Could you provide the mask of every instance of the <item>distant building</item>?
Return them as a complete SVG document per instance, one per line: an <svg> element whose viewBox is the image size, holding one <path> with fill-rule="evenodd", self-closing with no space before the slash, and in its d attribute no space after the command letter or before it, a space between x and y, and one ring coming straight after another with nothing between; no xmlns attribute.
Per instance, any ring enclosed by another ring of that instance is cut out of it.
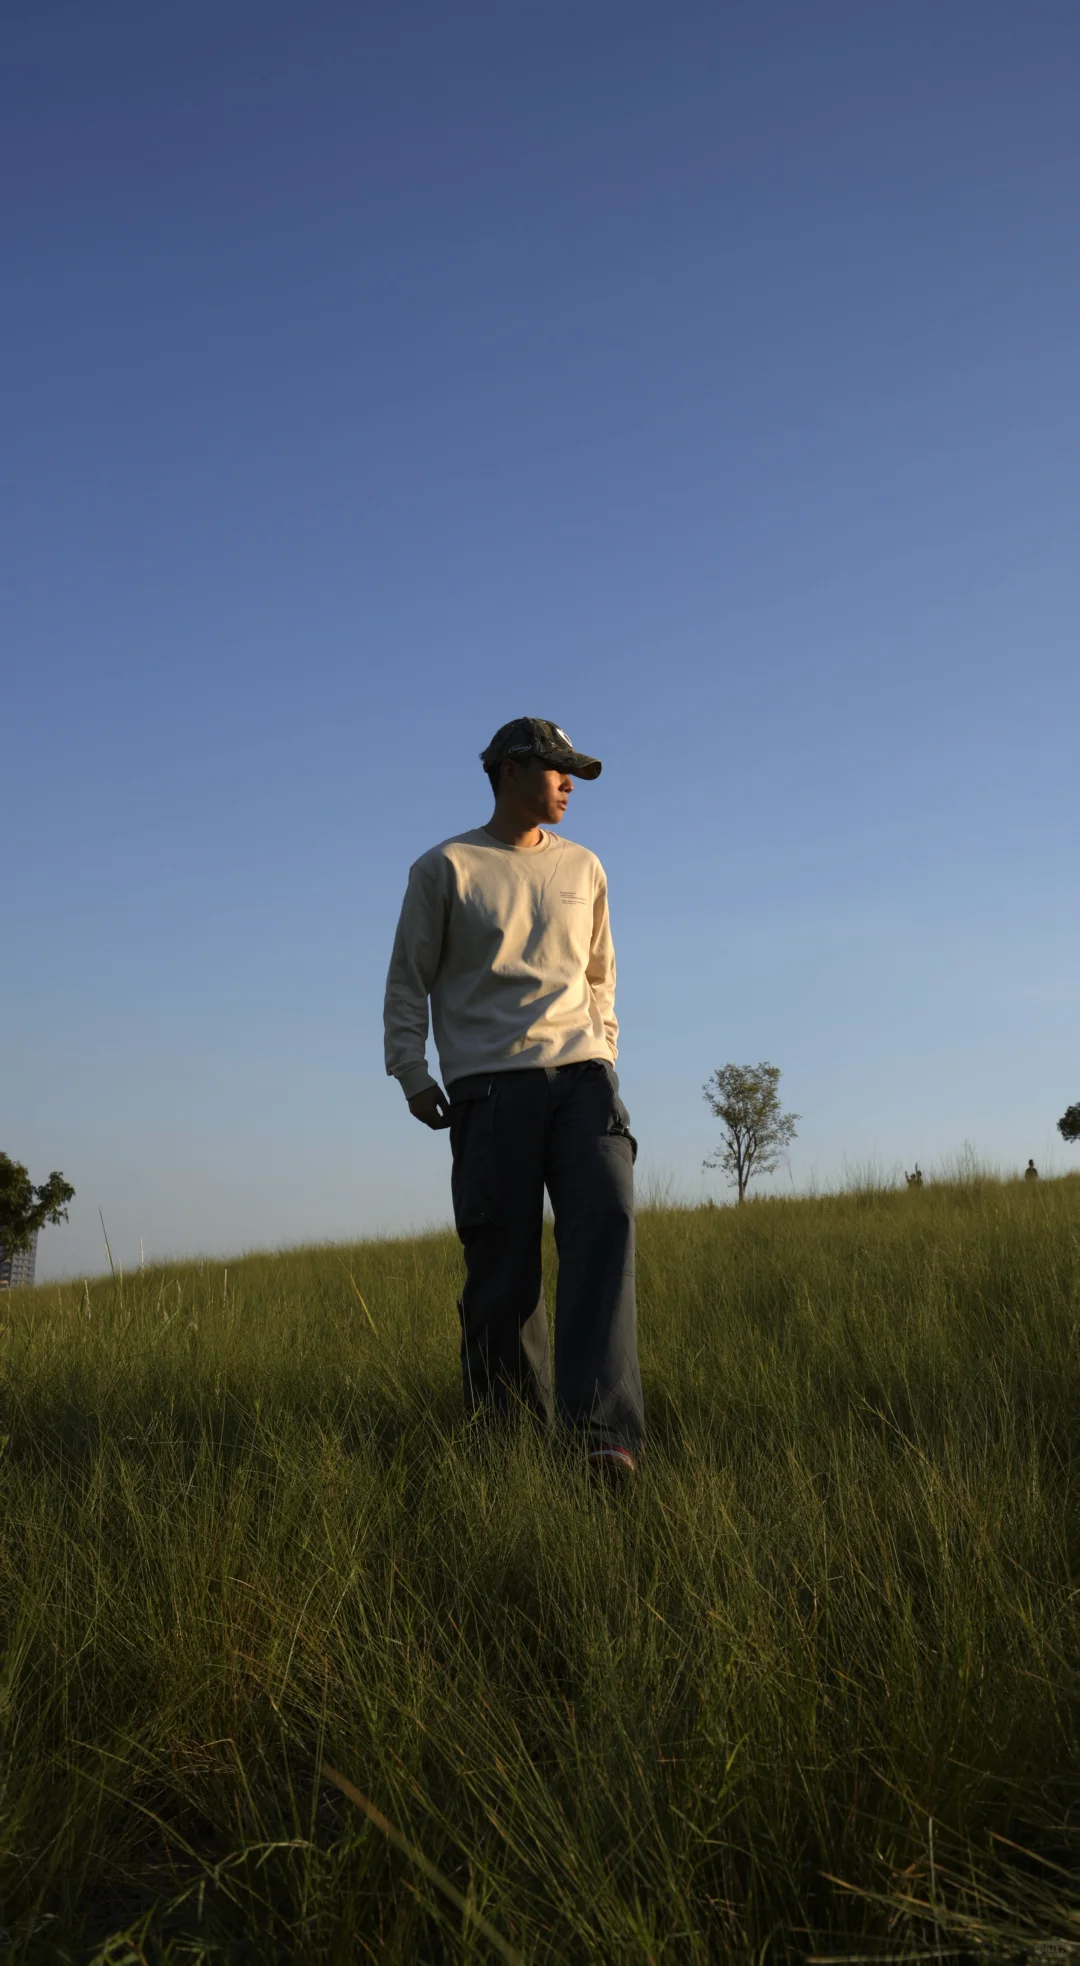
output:
<svg viewBox="0 0 1080 1966"><path fill-rule="evenodd" d="M28 1247L9 1253L0 1246L0 1288L34 1285L36 1257L37 1237L35 1233Z"/></svg>

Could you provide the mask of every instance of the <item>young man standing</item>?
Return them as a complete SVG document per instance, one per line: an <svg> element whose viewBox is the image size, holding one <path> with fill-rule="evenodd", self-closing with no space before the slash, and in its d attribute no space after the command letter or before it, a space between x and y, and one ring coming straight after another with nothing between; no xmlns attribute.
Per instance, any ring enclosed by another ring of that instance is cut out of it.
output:
<svg viewBox="0 0 1080 1966"><path fill-rule="evenodd" d="M501 727L480 757L496 796L488 825L453 837L421 856L411 869L390 965L385 998L386 1067L400 1083L414 1117L431 1128L450 1127L454 1218L465 1252L466 1280L459 1303L465 1407L504 1413L519 1403L545 1423L555 1417L583 1439L589 1463L615 1475L632 1475L644 1425L636 1330L633 1175L636 1148L616 1078L615 971L604 870L593 853L548 831L562 821L575 778L596 779L602 764L576 751L561 728L545 720L521 717ZM559 1258L553 1400L541 1261L544 1186L552 1201ZM429 1001L446 1094L431 1077L426 1061Z"/></svg>

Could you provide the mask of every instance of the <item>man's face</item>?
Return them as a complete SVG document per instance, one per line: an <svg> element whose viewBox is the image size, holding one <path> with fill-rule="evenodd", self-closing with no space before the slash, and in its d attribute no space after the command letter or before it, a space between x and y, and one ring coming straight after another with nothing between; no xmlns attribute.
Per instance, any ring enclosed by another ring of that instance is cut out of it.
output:
<svg viewBox="0 0 1080 1966"><path fill-rule="evenodd" d="M535 758L522 763L511 762L509 770L504 770L504 778L510 779L515 797L521 808L538 824L557 825L563 817L573 788L572 778L564 772L546 767Z"/></svg>

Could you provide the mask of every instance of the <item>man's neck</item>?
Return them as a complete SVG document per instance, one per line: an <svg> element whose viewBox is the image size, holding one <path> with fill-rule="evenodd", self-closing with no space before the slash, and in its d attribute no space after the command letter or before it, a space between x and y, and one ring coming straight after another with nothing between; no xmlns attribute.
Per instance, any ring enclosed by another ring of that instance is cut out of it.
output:
<svg viewBox="0 0 1080 1966"><path fill-rule="evenodd" d="M492 817L484 829L503 844L519 848L534 849L540 846L544 837L541 827L530 817L505 810L497 804Z"/></svg>

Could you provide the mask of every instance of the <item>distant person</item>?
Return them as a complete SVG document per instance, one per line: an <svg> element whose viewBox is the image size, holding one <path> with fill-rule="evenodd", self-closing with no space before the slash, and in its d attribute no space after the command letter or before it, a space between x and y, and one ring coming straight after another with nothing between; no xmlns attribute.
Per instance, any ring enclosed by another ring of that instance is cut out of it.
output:
<svg viewBox="0 0 1080 1966"><path fill-rule="evenodd" d="M546 1425L555 1417L582 1439L588 1463L616 1476L632 1475L644 1425L636 1330L633 1170L636 1148L616 1079L615 970L604 869L592 852L550 832L563 818L575 778L596 779L602 764L577 750L557 724L520 717L500 728L480 757L496 798L492 819L429 850L411 868L387 979L384 1020L386 1071L398 1079L415 1118L433 1129L450 1128L454 1219L465 1253L466 1279L459 1303L465 1408L504 1414L520 1402ZM559 1258L553 1396L540 1258L545 1184L552 1201ZM433 1079L426 1061L429 1001L446 1094Z"/></svg>
<svg viewBox="0 0 1080 1966"><path fill-rule="evenodd" d="M1037 1168L1033 1159L1029 1159L1024 1175L1025 1180L1030 1181L1039 1179Z"/></svg>
<svg viewBox="0 0 1080 1966"><path fill-rule="evenodd" d="M916 1162L913 1173L905 1173L906 1182L909 1187L921 1188L923 1185L923 1174Z"/></svg>

